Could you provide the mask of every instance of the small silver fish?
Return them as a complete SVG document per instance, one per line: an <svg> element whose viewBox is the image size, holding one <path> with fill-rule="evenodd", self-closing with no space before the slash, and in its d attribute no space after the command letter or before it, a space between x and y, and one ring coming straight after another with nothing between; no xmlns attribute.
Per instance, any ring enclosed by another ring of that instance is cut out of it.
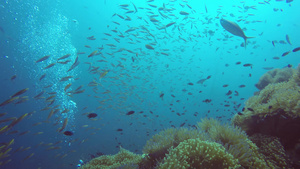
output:
<svg viewBox="0 0 300 169"><path fill-rule="evenodd" d="M291 43L288 35L286 35L286 39L289 44L292 45Z"/></svg>

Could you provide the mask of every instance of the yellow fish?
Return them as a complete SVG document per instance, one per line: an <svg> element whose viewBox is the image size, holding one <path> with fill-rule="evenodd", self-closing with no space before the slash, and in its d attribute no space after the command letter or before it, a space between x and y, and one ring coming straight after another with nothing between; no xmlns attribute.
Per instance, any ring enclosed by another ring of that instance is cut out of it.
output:
<svg viewBox="0 0 300 169"><path fill-rule="evenodd" d="M104 72L100 75L99 79L103 78L105 76L107 76L105 75L109 72L107 71Z"/></svg>

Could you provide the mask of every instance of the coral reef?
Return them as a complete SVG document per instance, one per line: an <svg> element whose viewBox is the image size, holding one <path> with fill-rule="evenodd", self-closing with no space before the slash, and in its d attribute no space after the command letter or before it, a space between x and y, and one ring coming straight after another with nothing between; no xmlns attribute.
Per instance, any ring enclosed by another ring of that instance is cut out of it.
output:
<svg viewBox="0 0 300 169"><path fill-rule="evenodd" d="M258 95L253 96L246 101L245 105L245 109L242 115L238 114L234 116L233 121L234 124L239 126L249 134L249 129L247 128L252 128L254 124L260 122L256 120L267 118L266 117L270 116L274 116L281 112L284 118L292 118L292 119L300 117L300 91L299 93L300 87L292 80L289 81L274 84L270 84L262 90L260 91Z"/></svg>
<svg viewBox="0 0 300 169"><path fill-rule="evenodd" d="M287 81L292 77L293 73L293 69L289 68L286 68L282 69L275 69L271 70L266 73L260 78L258 83L255 85L260 91L268 85L272 83L286 82Z"/></svg>
<svg viewBox="0 0 300 169"><path fill-rule="evenodd" d="M224 124L214 119L204 119L197 124L197 129L191 129L183 128L175 129L173 128L164 130L154 136L149 140L144 148L144 155L136 155L122 148L119 153L113 156L102 156L94 159L82 167L83 169L94 168L104 168L129 169L134 168L147 169L158 168L156 169L175 168L187 168L191 169L202 168L259 168L263 169L270 168L290 168L291 164L282 145L277 138L263 135L258 135L251 137L259 146L259 148L252 142L241 128L228 124Z"/></svg>
<svg viewBox="0 0 300 169"><path fill-rule="evenodd" d="M297 68L295 74L294 72L293 78L295 82L299 87L300 85L300 63Z"/></svg>
<svg viewBox="0 0 300 169"><path fill-rule="evenodd" d="M235 125L239 126L249 134L253 133L258 131L251 131L255 125L265 120L269 116L276 116L281 115L277 118L292 119L296 119L300 117L300 87L297 82L300 82L300 68L298 71L294 71L293 78L290 78L289 81L280 83L270 84L260 91L258 95L253 96L246 101L245 105L245 109L242 115L235 115L232 121Z"/></svg>
<svg viewBox="0 0 300 169"><path fill-rule="evenodd" d="M233 119L233 123L239 126L248 133L250 129L247 128L252 128L253 124L257 124L259 119L264 119L269 116L275 116L280 114L282 118L288 118L295 119L300 117L300 67L298 70L294 71L293 78L289 78L289 81L285 82L276 83L272 83L267 86L262 90L260 91L258 95L253 96L246 101L245 105L245 109L242 115L235 115Z"/></svg>
<svg viewBox="0 0 300 169"><path fill-rule="evenodd" d="M226 151L232 155L237 159L238 159L240 165L244 167L256 166L254 167L257 168L263 168L267 167L266 163L263 159L263 157L258 151L258 149L256 145L250 140L248 138L244 131L243 132L240 128L230 125L226 124L222 124L218 121L214 119L202 119L202 120L198 125L199 129L205 131L211 140L220 144L225 147Z"/></svg>
<svg viewBox="0 0 300 169"><path fill-rule="evenodd" d="M285 152L284 148L277 137L270 136L259 134L255 134L249 138L259 147L259 152L263 154L266 157L264 157L268 163L269 166L273 166L273 168L292 168L291 166L291 162Z"/></svg>
<svg viewBox="0 0 300 169"><path fill-rule="evenodd" d="M201 138L203 139L207 136L205 136L198 131L196 130L190 130L186 128L180 128L178 129L172 128L168 129L166 129L155 135L150 139L149 139L144 147L143 152L144 153L149 155L143 160L144 161L140 164L140 168L152 168L156 166L159 161L163 159L168 152L168 151L171 147L175 147L179 145L179 143L185 140L193 138Z"/></svg>
<svg viewBox="0 0 300 169"><path fill-rule="evenodd" d="M235 115L232 120L233 124L238 126L242 128L247 134L251 136L254 134L261 134L266 135L270 137L275 137L279 139L284 149L287 154L293 154L293 158L299 156L299 157L293 160L294 165L300 166L296 163L300 160L300 151L297 151L300 138L300 67L298 67L297 70L292 70L293 74L289 76L288 81L281 82L277 83L270 83L260 91L257 95L253 96L247 100L245 104L245 108L243 112Z"/></svg>
<svg viewBox="0 0 300 169"><path fill-rule="evenodd" d="M188 168L188 166L197 168L197 164L186 164L189 162L203 159L205 157L210 158L210 164L204 164L208 166L222 166L223 168L237 166L248 167L253 166L256 168L267 168L267 164L264 160L264 157L259 153L256 145L251 142L245 133L239 128L226 124L225 125L214 119L203 119L198 125L198 130L189 130L184 128L176 129L169 129L161 132L148 141L143 151L149 155L139 164L140 168L154 168L158 166L166 169L172 162L171 168L176 166L176 165L183 165ZM221 154L227 157L222 161L217 155L213 156L212 154L220 151L224 153ZM207 152L203 150L203 145L210 147L209 152L210 157L205 156ZM226 160L232 161L227 166ZM194 151L191 155L191 148ZM174 161L177 161L175 165ZM179 152L181 153L179 157ZM216 148L216 150L212 149Z"/></svg>
<svg viewBox="0 0 300 169"><path fill-rule="evenodd" d="M89 162L81 167L80 169L122 169L133 169L137 168L137 164L143 159L142 155L135 154L129 151L122 148L121 147L119 153L113 155L104 155L93 159Z"/></svg>
<svg viewBox="0 0 300 169"><path fill-rule="evenodd" d="M224 169L229 168L239 168L240 166L237 159L234 158L230 153L226 152L225 148L219 143L203 141L199 139L189 139L180 143L176 148L172 149L163 161L158 167L158 169L178 168L183 169L187 169L210 168L220 168Z"/></svg>

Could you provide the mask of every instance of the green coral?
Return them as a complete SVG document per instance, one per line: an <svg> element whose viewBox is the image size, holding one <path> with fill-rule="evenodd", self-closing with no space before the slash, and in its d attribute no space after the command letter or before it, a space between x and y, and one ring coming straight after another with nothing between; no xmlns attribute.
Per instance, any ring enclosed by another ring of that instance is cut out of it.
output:
<svg viewBox="0 0 300 169"><path fill-rule="evenodd" d="M180 151L185 157L190 151L187 145L188 143L198 144L199 141L202 141L201 144L220 145L224 150L226 154L231 156L237 161L240 166L244 167L248 167L253 166L256 168L267 168L267 165L263 158L263 156L258 152L258 148L248 138L246 134L240 128L227 124L221 124L218 120L212 119L203 119L198 125L198 130L190 130L185 128L177 129L168 129L161 132L148 141L144 149L144 153L148 153L148 157L144 159L140 167L143 168L153 168L157 166L157 163L160 163L160 166L164 166L163 168L178 160L174 154L174 152ZM201 151L196 154L190 154L190 156L185 158L191 159L193 155L197 156L204 156ZM201 149L198 147L194 147L197 145L190 145L196 150ZM176 163L183 165L180 157L180 160ZM183 162L185 166L189 165L185 162ZM221 165L219 164L209 164L212 165ZM219 149L219 146L215 147ZM185 147L182 144L186 145ZM211 149L211 153L213 152ZM210 162L214 162L213 160ZM172 168L172 164L170 167ZM193 141L198 140L195 142Z"/></svg>
<svg viewBox="0 0 300 169"><path fill-rule="evenodd" d="M258 149L256 145L252 143L252 141L248 139L248 138L245 132L243 131L238 127L226 124L222 124L218 121L214 119L203 119L199 124L198 122L198 126L200 130L204 130L214 142L216 142L220 143L225 147L227 152L231 154L237 159L238 159L240 165L244 167L254 166L257 168L265 168L267 167L266 163L263 159L263 157L258 151Z"/></svg>
<svg viewBox="0 0 300 169"><path fill-rule="evenodd" d="M189 139L182 142L175 148L171 150L164 160L158 167L158 169L178 168L183 169L187 169L210 168L220 168L224 169L229 168L239 168L238 160L234 158L231 154L228 153L222 145L218 143L212 142L203 141L199 139Z"/></svg>
<svg viewBox="0 0 300 169"><path fill-rule="evenodd" d="M172 128L161 131L150 139L147 142L143 149L143 153L148 154L148 156L142 160L144 161L139 165L143 168L152 168L156 166L159 161L163 159L168 152L168 151L171 147L175 147L179 145L179 143L185 140L193 138L201 138L205 140L206 136L202 134L197 130L192 130L185 128L180 128L178 129Z"/></svg>
<svg viewBox="0 0 300 169"><path fill-rule="evenodd" d="M135 169L138 163L142 160L142 156L137 154L135 154L125 149L121 148L120 149L119 153L118 153L114 155L104 155L93 159L88 163L82 166L80 169L116 169L120 167L128 169Z"/></svg>

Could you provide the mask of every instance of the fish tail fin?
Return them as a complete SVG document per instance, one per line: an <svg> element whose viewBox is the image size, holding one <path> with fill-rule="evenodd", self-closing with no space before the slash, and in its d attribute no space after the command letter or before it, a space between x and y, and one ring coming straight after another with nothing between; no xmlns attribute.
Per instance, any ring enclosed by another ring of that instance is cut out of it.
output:
<svg viewBox="0 0 300 169"><path fill-rule="evenodd" d="M245 47L246 49L247 39L256 38L254 37L245 37L244 39L245 43Z"/></svg>

